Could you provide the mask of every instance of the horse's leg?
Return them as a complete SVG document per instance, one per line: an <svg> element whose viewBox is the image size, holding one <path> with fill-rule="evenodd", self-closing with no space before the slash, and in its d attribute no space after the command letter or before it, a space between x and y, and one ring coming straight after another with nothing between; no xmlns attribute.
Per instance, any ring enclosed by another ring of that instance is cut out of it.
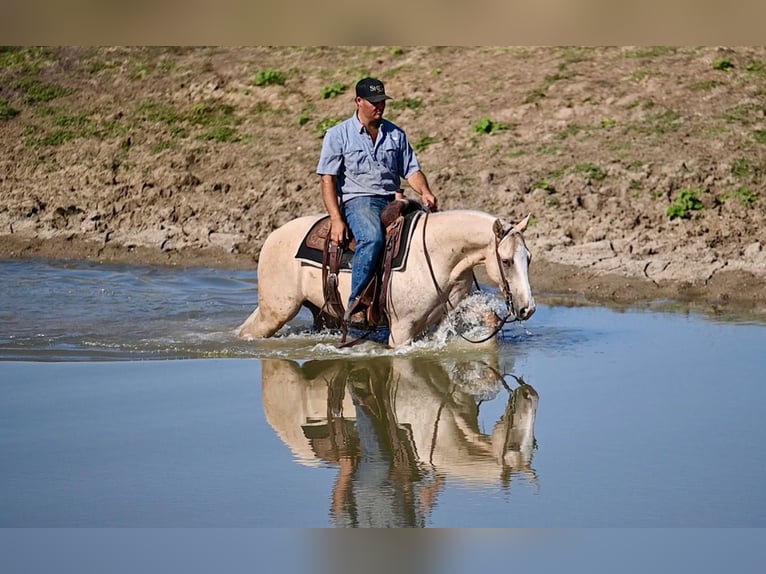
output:
<svg viewBox="0 0 766 574"><path fill-rule="evenodd" d="M294 310L277 309L267 309L263 305L259 305L247 319L237 329L238 336L245 339L263 338L267 338L272 336L298 313L300 306L299 304Z"/></svg>
<svg viewBox="0 0 766 574"><path fill-rule="evenodd" d="M416 335L418 334L415 327L412 322L404 320L393 320L389 325L389 334L388 343L390 347L395 348L401 347L412 343Z"/></svg>
<svg viewBox="0 0 766 574"><path fill-rule="evenodd" d="M297 315L304 301L302 295L295 290L288 287L289 283L284 283L282 289L277 286L271 286L271 284L262 284L259 294L259 305L238 329L238 335L242 338L249 339L270 337ZM291 283L295 285L295 277L291 277Z"/></svg>

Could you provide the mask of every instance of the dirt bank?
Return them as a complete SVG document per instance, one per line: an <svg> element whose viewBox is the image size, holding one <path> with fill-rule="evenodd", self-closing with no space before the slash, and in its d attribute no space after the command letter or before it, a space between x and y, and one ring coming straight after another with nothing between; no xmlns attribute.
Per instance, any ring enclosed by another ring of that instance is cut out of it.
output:
<svg viewBox="0 0 766 574"><path fill-rule="evenodd" d="M599 303L631 304L668 298L722 313L742 310L759 313L766 307L766 202L763 191L766 144L766 48L435 48L70 48L0 49L0 258L55 257L156 264L253 267L267 233L295 216L322 211L315 168L324 128L353 111L351 85L364 74L380 76L395 99L389 103L386 116L406 129L443 208L477 208L516 220L534 214L527 238L534 255L532 283L539 294L574 294Z"/></svg>

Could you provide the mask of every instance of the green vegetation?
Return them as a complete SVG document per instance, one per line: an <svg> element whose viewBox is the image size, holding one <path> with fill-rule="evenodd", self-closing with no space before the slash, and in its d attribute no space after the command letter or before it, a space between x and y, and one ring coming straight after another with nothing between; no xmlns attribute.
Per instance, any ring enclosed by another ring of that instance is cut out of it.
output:
<svg viewBox="0 0 766 574"><path fill-rule="evenodd" d="M76 139L97 137L103 139L123 136L129 130L127 126L115 121L104 121L98 122L84 114L70 114L62 113L54 114L52 110L53 118L50 123L54 127L44 132L36 125L28 125L24 131L26 145L31 147L42 146L57 146Z"/></svg>
<svg viewBox="0 0 766 574"><path fill-rule="evenodd" d="M388 105L393 109L403 109L407 108L417 110L422 107L423 102L419 99L413 98L401 98L403 99L391 100Z"/></svg>
<svg viewBox="0 0 766 574"><path fill-rule="evenodd" d="M726 58L718 58L713 63L713 69L717 70L726 71L730 69L734 68L734 64L730 60Z"/></svg>
<svg viewBox="0 0 766 574"><path fill-rule="evenodd" d="M567 124L567 126L557 134L560 139L565 139L571 136L574 136L581 132L583 128L578 123Z"/></svg>
<svg viewBox="0 0 766 574"><path fill-rule="evenodd" d="M766 130L755 130L753 133L754 138L756 142L762 144L766 144Z"/></svg>
<svg viewBox="0 0 766 574"><path fill-rule="evenodd" d="M753 167L750 161L744 158L738 158L735 162L731 170L732 174L740 178L744 178L750 176L753 172Z"/></svg>
<svg viewBox="0 0 766 574"><path fill-rule="evenodd" d="M254 79L253 84L257 86L285 85L286 79L285 74L276 70L269 69L267 70L259 71Z"/></svg>
<svg viewBox="0 0 766 574"><path fill-rule="evenodd" d="M193 126L201 129L200 139L208 141L227 142L236 142L241 141L241 137L237 132L236 128L243 120L236 115L234 106L215 101L210 101L193 105L191 109L185 112L168 105L150 101L141 104L137 110L138 117L146 121L164 123L169 127L169 133L172 138L185 138L189 136L189 126Z"/></svg>
<svg viewBox="0 0 766 574"><path fill-rule="evenodd" d="M721 119L729 123L741 123L743 124L752 123L760 112L761 107L755 104L743 104L728 108L721 114L714 117L717 119Z"/></svg>
<svg viewBox="0 0 766 574"><path fill-rule="evenodd" d="M725 84L723 82L716 80L705 80L693 83L690 87L691 90L696 91L708 91Z"/></svg>
<svg viewBox="0 0 766 574"><path fill-rule="evenodd" d="M342 120L338 118L328 118L321 120L318 124L318 137L322 139L328 130L335 125L341 122Z"/></svg>
<svg viewBox="0 0 766 574"><path fill-rule="evenodd" d="M29 48L23 47L2 46L0 49L0 72L9 71L25 75L36 75L49 59L49 54L47 48L33 47Z"/></svg>
<svg viewBox="0 0 766 574"><path fill-rule="evenodd" d="M557 81L567 78L566 76L558 73L546 76L541 85L529 91L523 99L523 103L527 104L536 102L545 97L547 93L548 88Z"/></svg>
<svg viewBox="0 0 766 574"><path fill-rule="evenodd" d="M668 208L667 213L670 219L679 218L689 218L692 212L704 209L704 205L699 198L700 188L687 188L680 191L678 195Z"/></svg>
<svg viewBox="0 0 766 574"><path fill-rule="evenodd" d="M591 163L582 163L577 165L572 169L576 173L582 173L586 174L589 179L596 181L600 181L606 178L606 172L602 169L596 165Z"/></svg>
<svg viewBox="0 0 766 574"><path fill-rule="evenodd" d="M737 199L744 205L749 207L754 203L760 199L759 194L752 191L745 187L741 187L735 191L724 195L723 200L725 202L732 199Z"/></svg>
<svg viewBox="0 0 766 574"><path fill-rule="evenodd" d="M550 195L556 193L556 189L555 186L546 180L540 180L532 185L532 189L541 189L545 191Z"/></svg>
<svg viewBox="0 0 766 574"><path fill-rule="evenodd" d="M412 145L415 151L419 153L425 151L429 146L437 141L434 137L428 136L423 136Z"/></svg>
<svg viewBox="0 0 766 574"><path fill-rule="evenodd" d="M5 100L0 100L0 121L8 120L18 115L20 112L11 106L9 102Z"/></svg>
<svg viewBox="0 0 766 574"><path fill-rule="evenodd" d="M473 125L473 132L480 134L490 134L494 132L510 129L509 125L501 122L497 122L488 117L484 117Z"/></svg>
<svg viewBox="0 0 766 574"><path fill-rule="evenodd" d="M321 89L321 94L323 99L327 99L336 97L343 94L348 89L349 85L344 83L337 82L329 86L326 86Z"/></svg>
<svg viewBox="0 0 766 574"><path fill-rule="evenodd" d="M218 102L199 103L192 107L191 113L189 119L192 124L202 127L204 131L201 137L205 140L211 140L221 142L228 142L239 141L235 126L241 122L234 114L235 108L231 105Z"/></svg>
<svg viewBox="0 0 766 574"><path fill-rule="evenodd" d="M641 47L629 50L624 53L625 57L630 58L642 59L643 58L653 58L664 55L671 54L676 52L676 48L665 46L649 46L645 47Z"/></svg>
<svg viewBox="0 0 766 574"><path fill-rule="evenodd" d="M654 114L649 114L647 117L648 125L645 131L647 133L653 133L657 135L662 135L677 130L680 126L680 115L673 110L669 109L663 112Z"/></svg>
<svg viewBox="0 0 766 574"><path fill-rule="evenodd" d="M757 76L762 78L766 77L766 67L763 62L757 61L752 61L747 64L744 68L745 71L749 73Z"/></svg>
<svg viewBox="0 0 766 574"><path fill-rule="evenodd" d="M71 94L72 90L60 86L49 84L45 84L36 78L30 77L25 77L20 79L16 82L14 87L23 92L25 103L32 104L36 104L50 101L56 98Z"/></svg>

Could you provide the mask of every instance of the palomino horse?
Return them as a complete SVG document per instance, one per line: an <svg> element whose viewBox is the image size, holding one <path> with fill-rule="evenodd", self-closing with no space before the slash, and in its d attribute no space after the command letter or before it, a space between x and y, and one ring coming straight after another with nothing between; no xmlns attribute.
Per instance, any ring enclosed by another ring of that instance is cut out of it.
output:
<svg viewBox="0 0 766 574"><path fill-rule="evenodd" d="M392 274L386 310L389 327L389 346L396 347L408 344L430 327L438 325L450 308L455 308L471 291L474 267L484 264L488 276L505 296L515 320L526 320L535 312L535 304L529 283L528 268L531 256L522 235L529 221L529 215L515 226L484 212L469 210L452 210L430 214L420 218L412 235L412 242L405 269ZM295 316L303 305L311 309L315 317L324 304L322 269L305 264L294 258L300 243L319 216L306 216L291 221L274 231L264 242L258 264L258 306L238 329L239 336L246 339L270 337ZM339 290L342 300L347 300L350 290L350 273L340 273Z"/></svg>
<svg viewBox="0 0 766 574"><path fill-rule="evenodd" d="M532 464L536 443L534 432L539 397L534 388L519 379L515 389L506 384L495 355L487 354L480 359L427 361L412 357L379 356L368 358L316 360L303 363L282 359L262 359L262 402L266 419L280 438L291 450L295 461L305 466L320 466L323 460L341 466L343 457L364 464L359 457L366 456L397 471L400 488L411 489L428 481L421 473L430 468L436 475L455 482L510 487L514 475L536 486L537 474ZM505 401L505 409L488 432L479 417L482 401L477 394L490 402L496 397ZM378 454L363 451L376 445L380 450Z"/></svg>

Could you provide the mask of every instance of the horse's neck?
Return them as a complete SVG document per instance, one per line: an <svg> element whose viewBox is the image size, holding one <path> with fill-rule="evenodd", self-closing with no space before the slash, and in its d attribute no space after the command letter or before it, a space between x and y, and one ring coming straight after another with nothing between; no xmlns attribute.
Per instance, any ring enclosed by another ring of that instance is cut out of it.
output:
<svg viewBox="0 0 766 574"><path fill-rule="evenodd" d="M453 275L459 275L484 262L487 254L487 249L493 237L492 225L495 218L485 213L470 211L451 211L436 214L428 224L431 233L427 233L427 248L431 253L433 257L437 257L452 270Z"/></svg>

